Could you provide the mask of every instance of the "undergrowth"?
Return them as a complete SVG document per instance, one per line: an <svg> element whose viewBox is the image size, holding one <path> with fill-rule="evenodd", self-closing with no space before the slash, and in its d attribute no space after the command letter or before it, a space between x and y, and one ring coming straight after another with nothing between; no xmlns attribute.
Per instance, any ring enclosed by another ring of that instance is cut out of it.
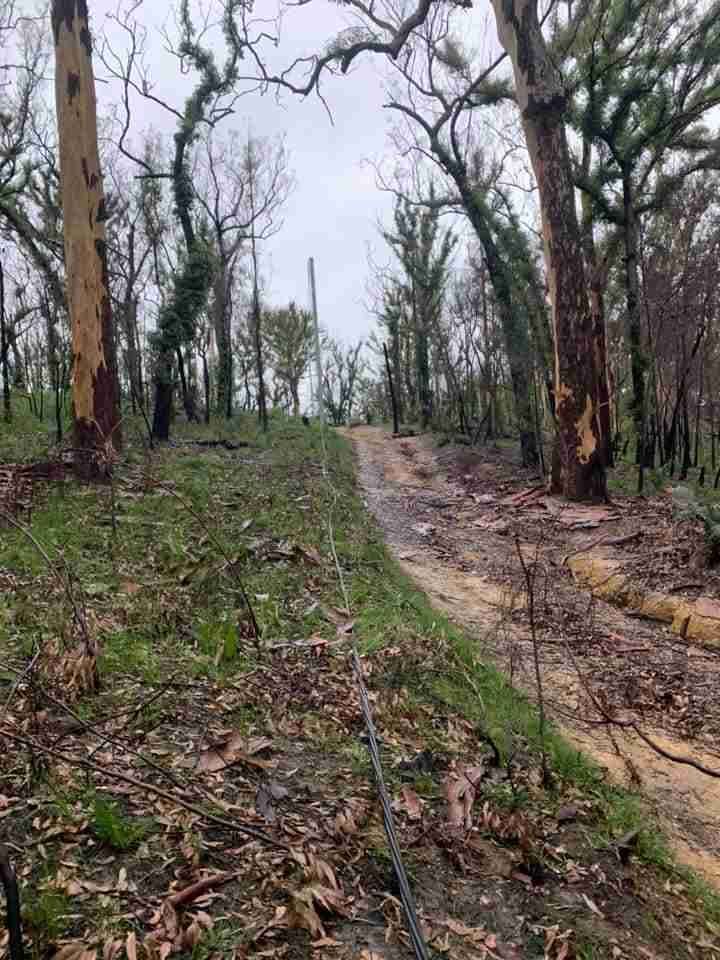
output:
<svg viewBox="0 0 720 960"><path fill-rule="evenodd" d="M339 657L346 654L341 642L347 619L360 652L370 658L398 649L405 653L373 680L391 696L401 696L401 719L411 719L426 748L441 754L449 750L445 717L461 716L496 753L508 771L537 764L542 745L537 709L484 659L481 645L435 609L392 560L358 493L349 441L331 431L327 438L329 483L323 474L320 430L276 417L268 438L259 433L252 418L179 430L178 438L242 440L249 444L234 451L180 445L147 455L137 443L143 425L128 422L129 445L115 476L115 507L109 487L85 488L70 482L43 491L29 519L33 535L76 584L78 600L90 611L101 640L102 710L123 710L126 687L175 683L182 700L184 685L199 679L221 692L268 663L274 651L307 641L329 644ZM488 789L488 797L498 808L514 811L539 805L552 811L568 793L582 798L592 809L594 844L609 850L623 835L637 830L634 855L668 883L681 886L714 924L720 923L720 897L688 871L676 867L656 822L639 796L612 786L590 760L549 729L544 738L556 788L544 794L512 779ZM0 532L0 573L12 578L14 589L0 605L0 690L11 690L16 674L42 642L61 631L70 612L34 544L18 530L3 528ZM99 846L121 853L153 841L153 822L126 813L118 804L95 792L81 797L82 814ZM45 930L48 942L61 933L66 904L48 892L28 901L28 923ZM328 723L323 742L325 751L341 758L355 778L371 779L365 747L342 738ZM192 954L198 960L223 952L235 935L235 925L220 923ZM128 726L137 737L163 723L166 709L156 702L130 718ZM245 733L259 728L262 718L251 704L237 706L231 722ZM346 610L328 541L327 518L333 521L338 563L348 586L350 610ZM409 780L428 803L440 798L433 777L420 771ZM102 712L90 697L75 709L89 719ZM17 460L24 432L13 446L6 436L0 452ZM590 938L576 950L577 957L601 956ZM56 815L78 817L75 798ZM390 786L402 786L394 771L388 773ZM252 615L260 634L253 636Z"/></svg>

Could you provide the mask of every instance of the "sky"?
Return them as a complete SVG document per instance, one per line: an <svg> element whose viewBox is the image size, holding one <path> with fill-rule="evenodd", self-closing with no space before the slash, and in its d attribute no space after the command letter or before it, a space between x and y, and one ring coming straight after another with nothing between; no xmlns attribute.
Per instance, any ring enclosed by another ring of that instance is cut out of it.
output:
<svg viewBox="0 0 720 960"><path fill-rule="evenodd" d="M377 188L370 160L382 163L389 174L395 166L386 137L391 116L383 108L382 65L377 57L365 55L346 77L329 77L322 86L333 120L315 95L304 99L285 92L279 104L274 94L249 94L238 102L235 115L225 121L225 130L233 128L263 137L284 133L297 185L283 209L284 228L261 249L266 296L273 305L294 301L308 305L307 257L315 259L320 324L346 343L368 335L375 322L367 307L368 249L372 246L380 260L385 256L377 228L379 218L390 224L394 199ZM280 69L298 56L319 52L348 22L339 4L315 0L284 15L278 48L267 47L268 69ZM154 92L180 108L189 86L178 73L177 61L163 50L164 42L159 30L165 23L172 30L171 5L154 0L146 0L133 15L147 28L147 62L156 85ZM122 43L122 33L105 15L118 13L117 0L90 0L91 26L98 42L104 30L114 46ZM133 129L139 133L151 124L171 137L175 121L170 115L145 103L137 111ZM95 60L100 110L118 100L118 85L104 82L103 67ZM276 17L276 0L257 0L256 9L261 16Z"/></svg>

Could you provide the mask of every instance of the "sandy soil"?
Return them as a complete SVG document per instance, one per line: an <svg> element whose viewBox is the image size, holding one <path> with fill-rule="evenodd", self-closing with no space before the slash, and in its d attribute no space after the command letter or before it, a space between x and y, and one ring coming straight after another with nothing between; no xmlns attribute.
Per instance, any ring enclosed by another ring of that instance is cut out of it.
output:
<svg viewBox="0 0 720 960"><path fill-rule="evenodd" d="M533 696L532 645L522 558L534 579L535 625L542 660L546 702L565 735L597 760L617 781L638 783L655 808L680 858L720 888L720 782L685 763L676 763L659 755L629 730L614 727L611 733L601 721L603 712L634 722L662 749L720 772L720 704L716 695L720 678L720 652L690 644L661 625L641 620L588 595L574 584L563 560L588 541L589 530L551 526L525 509L508 509L508 518L487 517L482 507L523 486L528 489L538 482L503 453L452 448L433 449L429 437L394 439L380 428L363 426L344 431L356 450L360 482L369 507L384 531L388 545L405 571L451 619L475 633L490 656ZM615 537L629 528L636 517L609 510L606 529ZM604 534L603 524L591 531L591 539Z"/></svg>

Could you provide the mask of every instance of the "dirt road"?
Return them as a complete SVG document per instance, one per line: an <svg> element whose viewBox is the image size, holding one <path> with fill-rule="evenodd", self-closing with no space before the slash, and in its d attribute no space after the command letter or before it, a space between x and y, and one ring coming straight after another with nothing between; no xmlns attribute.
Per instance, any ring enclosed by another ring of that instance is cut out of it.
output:
<svg viewBox="0 0 720 960"><path fill-rule="evenodd" d="M534 696L529 626L518 547L536 572L538 621L545 690L555 721L569 739L591 755L619 781L640 780L642 790L655 807L680 859L720 888L720 782L689 766L665 759L630 732L616 728L611 738L593 709L593 700L611 706L614 715L635 720L660 748L720 772L720 752L715 749L720 725L715 695L720 667L720 653L691 645L658 624L645 623L602 601L594 600L573 584L555 544L548 544L522 524L522 537L515 536L511 523L481 521L477 504L484 495L470 499L457 479L458 469L474 471L485 479L488 499L501 480L522 473L504 455L473 453L452 448L434 449L429 437L394 439L380 428L362 426L344 431L353 443L357 457L360 483L369 507L383 529L389 547L405 571L450 618L474 633L492 658L506 670L512 660L514 680ZM708 691L704 700L696 691Z"/></svg>

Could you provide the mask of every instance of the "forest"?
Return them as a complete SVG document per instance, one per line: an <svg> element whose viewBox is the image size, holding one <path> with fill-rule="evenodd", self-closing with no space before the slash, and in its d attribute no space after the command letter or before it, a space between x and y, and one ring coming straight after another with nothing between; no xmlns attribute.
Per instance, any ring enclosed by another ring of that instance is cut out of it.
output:
<svg viewBox="0 0 720 960"><path fill-rule="evenodd" d="M327 956L338 960L710 958L720 953L720 708L716 701L720 634L720 0L174 0L0 0L0 960L144 960Z"/></svg>

